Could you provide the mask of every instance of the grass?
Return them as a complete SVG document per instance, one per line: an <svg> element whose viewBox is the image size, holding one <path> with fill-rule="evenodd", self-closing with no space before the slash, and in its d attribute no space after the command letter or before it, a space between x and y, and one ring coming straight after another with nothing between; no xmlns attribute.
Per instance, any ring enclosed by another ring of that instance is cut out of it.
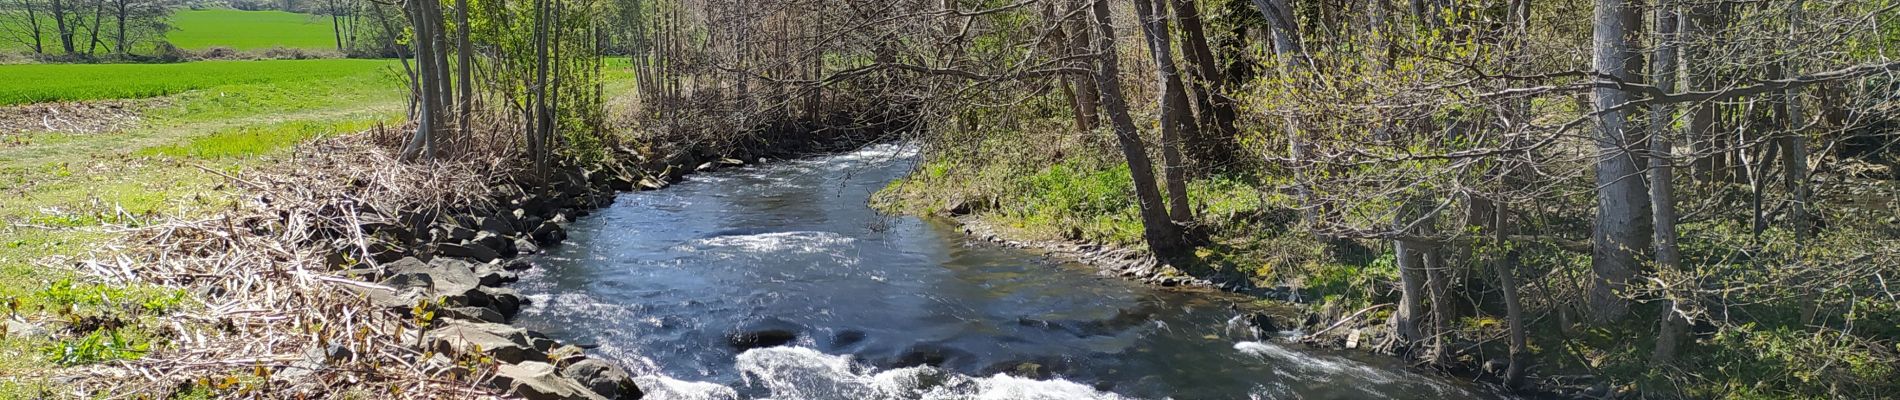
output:
<svg viewBox="0 0 1900 400"><path fill-rule="evenodd" d="M312 90L324 89L315 85L319 82L370 75L394 76L394 61L380 60L325 59L319 60L212 61L171 64L36 64L0 65L0 106L53 101L142 98L170 95L187 91L242 84L262 83L279 85L309 83Z"/></svg>
<svg viewBox="0 0 1900 400"><path fill-rule="evenodd" d="M239 50L258 50L276 47L307 49L335 49L335 40L330 20L326 16L278 11L249 11L226 9L208 9L204 10L182 10L175 13L171 21L174 31L167 33L167 40L179 48L190 50L200 50L212 47L228 47Z"/></svg>
<svg viewBox="0 0 1900 400"><path fill-rule="evenodd" d="M394 60L303 60L297 61L212 62L160 65L0 65L0 99L28 98L73 100L165 96L145 105L138 126L119 132L85 134L30 132L16 134L0 147L0 306L16 301L19 315L62 334L56 338L0 336L0 398L42 398L58 387L48 372L61 367L136 357L166 345L156 318L195 305L177 288L101 283L69 267L74 257L109 256L111 250L99 246L117 236L108 226L135 226L161 218L203 215L239 201L210 170L238 171L279 161L288 148L310 139L398 121L405 101L402 80L393 70ZM1 306L0 318L15 311Z"/></svg>
<svg viewBox="0 0 1900 400"><path fill-rule="evenodd" d="M261 50L276 47L314 50L335 49L335 40L330 20L326 16L278 11L248 11L228 9L207 9L203 10L177 10L167 22L174 28L166 34L166 40L178 48L189 50L202 50L214 47L224 47L240 50ZM46 20L43 29L47 32L43 46L47 53L57 53L61 51L57 36L53 35L50 17L41 16ZM7 39L0 47L0 51L29 53L32 49L30 44ZM78 51L84 52L90 42L89 31L81 30L74 39L79 45ZM150 54L154 46L147 41L130 50L136 54ZM24 19L24 13L13 11L0 11L0 19ZM101 54L110 53L111 49L109 43L96 50ZM101 38L107 44L111 39Z"/></svg>

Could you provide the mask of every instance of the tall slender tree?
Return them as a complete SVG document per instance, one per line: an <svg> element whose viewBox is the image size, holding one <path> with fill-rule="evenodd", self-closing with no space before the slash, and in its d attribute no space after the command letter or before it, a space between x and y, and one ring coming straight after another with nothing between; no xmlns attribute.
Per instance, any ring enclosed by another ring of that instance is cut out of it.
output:
<svg viewBox="0 0 1900 400"><path fill-rule="evenodd" d="M1181 229L1170 218L1163 202L1146 148L1135 123L1128 110L1120 84L1120 75L1116 47L1116 37L1110 9L1107 1L1094 1L1092 5L1096 32L1094 48L1098 57L1094 73L1096 85L1100 89L1102 111L1108 115L1122 153L1128 164L1143 224L1144 238L1152 252L1165 259L1177 258L1187 250Z"/></svg>
<svg viewBox="0 0 1900 400"><path fill-rule="evenodd" d="M1653 234L1647 187L1643 179L1640 133L1630 129L1626 105L1633 98L1617 82L1640 82L1635 74L1639 69L1635 26L1639 20L1636 6L1629 0L1595 0L1593 24L1593 69L1595 73L1594 107L1596 154L1595 173L1597 210L1593 228L1592 267L1594 274L1590 291L1590 316L1597 324L1620 321L1628 313L1629 301L1623 297L1626 285L1641 268L1644 253L1650 249Z"/></svg>
<svg viewBox="0 0 1900 400"><path fill-rule="evenodd" d="M1187 192L1187 164L1181 153L1182 137L1187 132L1195 131L1193 121L1184 117L1188 112L1185 92L1173 58L1172 45L1166 18L1155 13L1159 2L1165 0L1134 0L1136 13L1140 21L1156 71L1156 79L1163 91L1157 103L1160 121L1163 180L1168 193L1170 218L1177 224L1184 225L1193 223L1193 216Z"/></svg>

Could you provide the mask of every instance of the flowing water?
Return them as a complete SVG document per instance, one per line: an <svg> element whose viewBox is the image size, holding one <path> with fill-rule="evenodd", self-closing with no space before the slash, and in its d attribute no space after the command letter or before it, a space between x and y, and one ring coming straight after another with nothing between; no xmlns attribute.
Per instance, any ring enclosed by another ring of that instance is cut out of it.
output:
<svg viewBox="0 0 1900 400"><path fill-rule="evenodd" d="M571 240L543 255L516 286L536 302L516 322L564 341L599 345L592 352L626 365L653 399L1162 399L1460 399L1497 397L1468 385L1411 373L1384 358L1357 353L1316 351L1254 337L1232 330L1230 305L1246 299L1218 293L1183 293L1102 276L1084 266L1050 262L1029 252L973 243L946 221L881 215L865 205L868 195L909 171L915 156L901 146L883 145L849 154L700 174L665 190L621 194L615 204L570 225ZM795 343L740 352L726 338L741 327L784 326L800 332Z"/></svg>

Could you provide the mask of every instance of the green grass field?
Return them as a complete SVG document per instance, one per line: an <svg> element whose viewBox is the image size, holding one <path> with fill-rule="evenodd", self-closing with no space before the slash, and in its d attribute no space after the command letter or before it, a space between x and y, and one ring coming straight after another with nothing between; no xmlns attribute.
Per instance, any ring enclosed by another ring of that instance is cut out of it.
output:
<svg viewBox="0 0 1900 400"><path fill-rule="evenodd" d="M385 60L325 59L319 60L214 61L169 64L34 64L0 65L0 106L16 104L57 101L156 97L188 91L236 84L267 83L285 84L308 83L366 75L382 75L394 80L399 75L389 67L396 63Z"/></svg>
<svg viewBox="0 0 1900 400"><path fill-rule="evenodd" d="M171 21L174 28L166 37L176 47L191 50L199 50L216 46L228 47L240 50L257 50L279 47L305 49L335 49L335 42L330 20L325 16L277 11L248 11L224 9L182 10L175 13Z"/></svg>
<svg viewBox="0 0 1900 400"><path fill-rule="evenodd" d="M166 36L166 40L180 48L188 50L202 50L213 47L227 47L239 50L260 50L278 47L312 50L335 49L335 40L330 20L326 16L278 11L248 11L224 9L189 10L183 9L174 12L168 21L173 28ZM53 35L51 20L47 19L43 29L47 32L43 45L47 53L60 53L58 39ZM14 40L10 36L4 42L0 42L0 51L26 53L32 50L31 45ZM74 41L82 44L78 50L84 52L90 39L86 31L80 31ZM12 11L0 11L0 19L24 19L24 13ZM152 52L152 44L146 43L131 50L136 54L148 54ZM108 44L96 50L101 54L112 52Z"/></svg>

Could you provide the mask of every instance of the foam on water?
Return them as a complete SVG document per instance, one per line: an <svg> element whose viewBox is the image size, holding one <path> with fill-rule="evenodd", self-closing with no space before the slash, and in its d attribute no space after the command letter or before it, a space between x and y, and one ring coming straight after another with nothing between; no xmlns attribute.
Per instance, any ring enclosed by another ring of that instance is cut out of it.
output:
<svg viewBox="0 0 1900 400"><path fill-rule="evenodd" d="M768 253L791 252L813 254L826 252L840 245L852 243L855 239L831 232L805 231L793 231L743 235L730 235L702 239L691 242L697 248L731 248L754 253ZM690 247L684 250L694 249Z"/></svg>
<svg viewBox="0 0 1900 400"><path fill-rule="evenodd" d="M1464 390L1429 379L1419 379L1402 372L1383 369L1364 363L1342 358L1299 352L1274 343L1253 341L1235 343L1234 348L1242 353L1251 355L1284 367L1273 372L1291 379L1327 382L1357 382L1372 383L1382 386L1401 384L1407 386L1422 385L1426 389L1441 395L1465 392Z"/></svg>
<svg viewBox="0 0 1900 400"><path fill-rule="evenodd" d="M1060 379L1038 380L1000 374L987 377L974 377L951 373L928 366L878 370L854 363L850 356L825 354L805 347L774 347L747 351L736 358L736 364L745 377L744 386L763 391L762 399L793 400L873 400L878 399L953 400L1122 400L1122 396L1095 390L1086 385ZM739 389L710 382L688 381L652 374L635 380L647 390L648 399L670 400L733 399L741 398Z"/></svg>

